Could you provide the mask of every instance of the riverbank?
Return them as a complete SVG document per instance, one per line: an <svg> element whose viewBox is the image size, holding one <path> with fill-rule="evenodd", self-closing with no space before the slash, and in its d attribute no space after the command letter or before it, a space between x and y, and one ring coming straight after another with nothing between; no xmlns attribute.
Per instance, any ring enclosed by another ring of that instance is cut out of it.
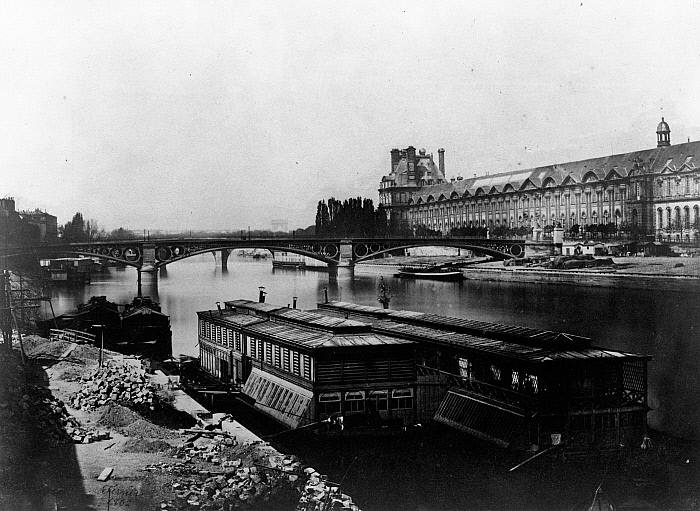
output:
<svg viewBox="0 0 700 511"><path fill-rule="evenodd" d="M463 272L467 280L478 280L600 287L611 287L633 289L653 288L672 291L700 293L700 258L658 257L626 257L612 258L613 265L588 269L564 270L545 269L536 265L514 266L504 266L503 261L492 261L482 258L477 260L447 256L434 257L396 257L359 264L355 268L362 272L392 273L403 266L450 263L464 264Z"/></svg>
<svg viewBox="0 0 700 511"><path fill-rule="evenodd" d="M207 509L314 509L317 502L336 500L348 508L358 510L349 497L327 485L321 475L292 456L286 456L234 421L204 423L169 406L177 397L168 384L160 385L139 368L139 361L104 350L105 368L99 369L100 348L29 336L24 338L26 360L23 364L18 349L0 356L0 509L15 510L151 509L172 510Z"/></svg>

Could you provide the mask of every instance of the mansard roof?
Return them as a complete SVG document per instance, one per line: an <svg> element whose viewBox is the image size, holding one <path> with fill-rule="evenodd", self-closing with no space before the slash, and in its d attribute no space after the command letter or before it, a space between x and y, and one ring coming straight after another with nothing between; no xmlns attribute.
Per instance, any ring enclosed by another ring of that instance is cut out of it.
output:
<svg viewBox="0 0 700 511"><path fill-rule="evenodd" d="M429 155L416 154L416 172L415 181L416 185L411 184L410 186L419 186L420 181L429 179L435 182L441 181L445 181L445 178ZM388 175L383 176L382 181L391 181L395 183L395 186L402 187L409 186L408 173L408 165L406 157L402 157L399 161L397 167Z"/></svg>
<svg viewBox="0 0 700 511"><path fill-rule="evenodd" d="M588 182L603 181L624 178L636 174L660 174L664 172L678 172L697 168L700 164L700 141L686 143L596 158L500 173L481 176L430 186L421 187L413 194L417 201L421 197L424 203L429 195L437 198L441 194L448 198L454 190L462 197L475 195L480 188L487 194L516 192L528 189L544 189L551 183L555 186L578 185Z"/></svg>

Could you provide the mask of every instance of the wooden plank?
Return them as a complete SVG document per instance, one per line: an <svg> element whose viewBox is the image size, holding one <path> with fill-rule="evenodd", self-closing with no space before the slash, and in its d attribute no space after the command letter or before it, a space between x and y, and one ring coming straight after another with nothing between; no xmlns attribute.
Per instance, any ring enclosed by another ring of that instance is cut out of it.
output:
<svg viewBox="0 0 700 511"><path fill-rule="evenodd" d="M105 467L98 477L97 476L97 480L103 482L108 480L111 476L114 470L112 467Z"/></svg>

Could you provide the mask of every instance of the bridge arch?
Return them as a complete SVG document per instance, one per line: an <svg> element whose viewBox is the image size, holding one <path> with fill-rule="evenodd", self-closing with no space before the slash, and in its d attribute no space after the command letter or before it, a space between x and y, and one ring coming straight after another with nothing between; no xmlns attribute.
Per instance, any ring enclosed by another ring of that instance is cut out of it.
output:
<svg viewBox="0 0 700 511"><path fill-rule="evenodd" d="M408 241L388 246L376 246L374 251L372 246L363 249L361 245L354 246L354 262L357 263L375 258L376 256L396 250L421 247L445 247L465 249L478 253L492 256L498 259L512 259L524 257L524 244L520 244L506 241L500 244L498 240L493 240L493 246L485 246L474 243L470 243L469 240L452 240L446 239L442 241L438 240L432 240L428 243L419 241L415 242Z"/></svg>
<svg viewBox="0 0 700 511"><path fill-rule="evenodd" d="M119 263L134 267L138 269L141 268L141 260L140 256L137 260L132 261L109 254L104 254L78 249L72 249L68 247L62 250L66 254L71 254L83 256L105 260Z"/></svg>
<svg viewBox="0 0 700 511"><path fill-rule="evenodd" d="M159 259L157 254L155 268L160 268L188 258L207 253L214 253L223 250L248 249L256 249L267 250L271 252L289 252L308 257L332 265L338 263L339 249L335 244L329 243L317 243L317 251L296 247L289 247L252 243L249 245L245 245L237 244L233 246L229 244L225 244L203 248L198 250L188 250L169 258Z"/></svg>

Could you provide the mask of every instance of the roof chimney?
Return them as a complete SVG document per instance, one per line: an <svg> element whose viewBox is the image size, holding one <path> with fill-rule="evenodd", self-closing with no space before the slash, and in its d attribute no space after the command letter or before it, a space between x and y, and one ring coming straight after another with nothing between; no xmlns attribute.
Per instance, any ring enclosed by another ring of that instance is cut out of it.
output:
<svg viewBox="0 0 700 511"><path fill-rule="evenodd" d="M444 156L445 150L444 148L440 148L439 150L438 148L439 158L439 169L443 177L445 177L445 169Z"/></svg>
<svg viewBox="0 0 700 511"><path fill-rule="evenodd" d="M415 184L416 174L416 150L414 146L409 146L406 150L407 164L408 172L407 170L408 179L409 183L414 182Z"/></svg>
<svg viewBox="0 0 700 511"><path fill-rule="evenodd" d="M400 161L400 153L399 149L396 149L396 148L391 150L391 166L392 172L395 171Z"/></svg>

